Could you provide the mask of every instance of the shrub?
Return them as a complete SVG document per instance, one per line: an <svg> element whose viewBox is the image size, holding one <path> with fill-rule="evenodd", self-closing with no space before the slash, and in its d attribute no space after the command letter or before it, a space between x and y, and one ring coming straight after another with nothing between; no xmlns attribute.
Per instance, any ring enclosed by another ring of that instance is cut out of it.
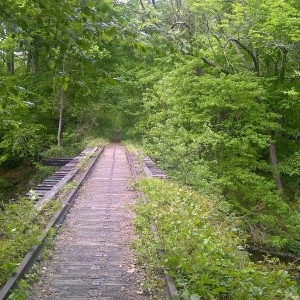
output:
<svg viewBox="0 0 300 300"><path fill-rule="evenodd" d="M3 152L0 158L0 164L8 164L17 162L20 163L27 162L25 163L36 161L44 147L45 141L43 132L44 127L40 125L29 124L20 127L16 130L11 130L5 135L0 143L0 148Z"/></svg>

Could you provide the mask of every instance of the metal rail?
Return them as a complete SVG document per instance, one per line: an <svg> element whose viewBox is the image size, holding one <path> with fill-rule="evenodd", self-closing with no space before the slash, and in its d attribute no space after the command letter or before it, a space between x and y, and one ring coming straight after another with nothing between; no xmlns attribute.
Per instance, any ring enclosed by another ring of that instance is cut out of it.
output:
<svg viewBox="0 0 300 300"><path fill-rule="evenodd" d="M75 196L78 191L82 185L84 181L90 173L99 157L102 152L103 152L104 148L99 149L94 151L95 155L86 171L82 174L78 180L78 183L74 190L69 194L63 203L62 208L53 216L48 224L39 238L39 244L32 247L30 251L26 254L16 271L8 280L0 291L0 300L6 300L12 290L17 287L18 281L23 278L24 274L28 273L34 264L37 260L41 252L45 245L44 243L50 229L55 227L57 225L62 223L67 213L71 207L75 200Z"/></svg>
<svg viewBox="0 0 300 300"><path fill-rule="evenodd" d="M144 173L146 177L150 178L152 177L153 178L168 179L168 176L163 173L149 157L144 157L142 160L142 168ZM175 298L178 294L178 292L175 285L173 280L170 275L166 272L165 271L166 291L166 300L170 300L175 299ZM139 176L137 171L137 167L135 165L131 155L127 149L126 150L127 157L134 179L137 180ZM152 220L150 225L152 233L153 233L154 239L158 239L157 230ZM144 193L140 191L140 193L139 191L140 196L145 203L148 202L148 201ZM162 258L163 254L162 250L158 250L158 255L159 253L160 258Z"/></svg>

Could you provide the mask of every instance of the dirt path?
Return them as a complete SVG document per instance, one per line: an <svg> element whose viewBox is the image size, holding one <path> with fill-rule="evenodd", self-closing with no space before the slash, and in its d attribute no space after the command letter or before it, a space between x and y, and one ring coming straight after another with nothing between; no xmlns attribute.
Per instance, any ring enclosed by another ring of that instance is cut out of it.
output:
<svg viewBox="0 0 300 300"><path fill-rule="evenodd" d="M43 299L71 299L75 300L92 299L115 300L119 299L126 300L137 300L148 299L142 293L140 284L143 277L142 272L137 268L134 255L130 249L133 237L133 229L131 223L132 215L126 205L133 204L137 195L136 193L127 189L126 184L131 175L124 148L117 144L111 144L102 154L84 187L81 191L68 215L60 233L55 241L53 257L47 262L41 265L42 272L40 280L32 287L28 300Z"/></svg>

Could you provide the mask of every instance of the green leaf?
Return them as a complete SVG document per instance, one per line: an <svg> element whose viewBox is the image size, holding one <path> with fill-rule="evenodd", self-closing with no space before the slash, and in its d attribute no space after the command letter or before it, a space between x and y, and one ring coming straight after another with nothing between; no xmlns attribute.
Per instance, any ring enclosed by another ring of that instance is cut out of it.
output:
<svg viewBox="0 0 300 300"><path fill-rule="evenodd" d="M29 26L27 22L23 19L21 20L20 21L20 25L23 30L27 30Z"/></svg>
<svg viewBox="0 0 300 300"><path fill-rule="evenodd" d="M213 291L215 293L219 293L226 292L227 288L226 290L226 287L216 287L218 288L214 288Z"/></svg>
<svg viewBox="0 0 300 300"><path fill-rule="evenodd" d="M78 41L77 39L77 44L84 50L86 51L90 49L90 45L89 41L83 39L79 39Z"/></svg>
<svg viewBox="0 0 300 300"><path fill-rule="evenodd" d="M190 298L190 300L200 300L200 296L197 294L192 294Z"/></svg>
<svg viewBox="0 0 300 300"><path fill-rule="evenodd" d="M68 82L64 82L63 85L63 89L66 91L68 88Z"/></svg>
<svg viewBox="0 0 300 300"><path fill-rule="evenodd" d="M37 18L37 22L39 26L43 26L44 24L43 25L43 20L40 16L38 17Z"/></svg>
<svg viewBox="0 0 300 300"><path fill-rule="evenodd" d="M87 6L86 6L82 8L82 12L85 14L89 16L91 13L91 11L89 7Z"/></svg>
<svg viewBox="0 0 300 300"><path fill-rule="evenodd" d="M113 78L109 78L108 80L109 84L114 85L116 85L116 80Z"/></svg>
<svg viewBox="0 0 300 300"><path fill-rule="evenodd" d="M190 294L187 290L184 290L181 296L183 300L188 300L190 297L189 298Z"/></svg>

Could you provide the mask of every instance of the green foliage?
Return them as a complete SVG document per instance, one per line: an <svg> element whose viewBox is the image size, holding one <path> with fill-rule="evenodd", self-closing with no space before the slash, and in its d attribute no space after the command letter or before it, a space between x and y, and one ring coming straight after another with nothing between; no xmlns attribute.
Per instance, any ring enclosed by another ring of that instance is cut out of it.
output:
<svg viewBox="0 0 300 300"><path fill-rule="evenodd" d="M65 192L69 192L73 190L78 184L77 180L72 180L61 187L60 191Z"/></svg>
<svg viewBox="0 0 300 300"><path fill-rule="evenodd" d="M114 132L120 132L122 138L133 137L142 141L147 152L172 176L205 195L217 195L228 201L244 221L243 225L251 237L252 244L299 253L298 236L300 220L299 215L300 176L299 165L300 128L298 118L300 112L299 57L299 4L293 0L240 1L200 0L166 1L143 1L131 0L127 2L89 1L67 1L54 3L50 0L16 1L8 0L0 11L1 29L0 34L1 65L0 72L0 165L8 169L24 164L32 164L44 157L74 157L86 146L103 145L102 141L85 141L90 137L103 137L110 139ZM62 147L56 146L59 120L62 121Z"/></svg>
<svg viewBox="0 0 300 300"><path fill-rule="evenodd" d="M2 178L0 178L0 191L1 191L11 186L11 183L8 181Z"/></svg>
<svg viewBox="0 0 300 300"><path fill-rule="evenodd" d="M144 148L169 174L204 194L219 194L229 201L240 215L245 215L245 223L254 245L272 248L277 251L281 249L288 250L288 239L298 239L299 219L293 216L298 215L297 208L284 201L276 188L268 155L269 147L272 136L270 132L280 130L279 114L273 112L269 105L265 102L268 97L268 81L248 73L227 75L221 74L217 76L198 59L186 59L179 63L170 71L166 73L144 93L143 106L145 114L140 117L139 131L143 135ZM285 171L289 178L297 178L297 172L296 151L294 156L279 165L279 173ZM196 72L197 68L201 70L201 76Z"/></svg>
<svg viewBox="0 0 300 300"><path fill-rule="evenodd" d="M43 152L43 157L48 157L65 158L72 157L76 156L81 149L82 149L81 144L79 145L74 143L72 146L65 146L67 147L53 145L47 150Z"/></svg>
<svg viewBox="0 0 300 300"><path fill-rule="evenodd" d="M116 125L113 113L117 104L105 92L107 86L114 86L119 81L116 69L114 56L124 53L122 47L127 47L133 40L133 28L127 28L125 34L123 26L124 19L121 15L121 5L114 5L107 1L97 2L85 1L69 1L54 4L50 1L41 1L22 2L8 1L0 13L1 24L3 29L0 33L0 43L2 66L0 70L0 141L1 145L0 154L0 163L10 167L30 161L37 161L39 153L48 148L56 142L59 117L62 121L62 143L64 147L74 148L73 154L80 151L82 139L95 133L110 138Z"/></svg>
<svg viewBox="0 0 300 300"><path fill-rule="evenodd" d="M86 145L86 147L103 147L109 144L108 140L105 140L107 139L96 137L98 138L89 137L85 139L84 142Z"/></svg>
<svg viewBox="0 0 300 300"><path fill-rule="evenodd" d="M27 199L21 199L17 202L4 203L0 212L0 221L1 225L0 232L0 258L1 262L0 269L0 287L4 285L7 280L15 270L25 255L32 247L34 245L39 243L38 238L42 231L55 213L61 206L61 202L56 200L52 200L47 203L42 212L38 212L31 201ZM15 293L16 295L23 294L25 289L23 289L21 283L21 288ZM49 238L54 234L50 229ZM19 300L23 298L15 298Z"/></svg>
<svg viewBox="0 0 300 300"><path fill-rule="evenodd" d="M71 142L72 137L67 138L70 142L65 145L61 146L60 147L55 145L51 146L48 150L42 153L43 157L48 157L65 158L72 157L70 158L77 156L82 150L83 149L89 147L103 147L109 143L106 139L97 137L96 138L92 136L82 137L81 135L81 140L76 140L78 141L72 140Z"/></svg>
<svg viewBox="0 0 300 300"><path fill-rule="evenodd" d="M0 271L0 286L2 286L20 262L26 252L29 251L34 244L38 243L38 237L41 232L40 225L42 221L41 217L40 217L30 201L22 199L19 202L4 204L3 208L0 212L0 221L1 225L0 234L0 258L1 262Z"/></svg>
<svg viewBox="0 0 300 300"><path fill-rule="evenodd" d="M44 179L56 172L58 169L58 167L46 166L41 165L43 164L38 163L34 163L35 171L35 172L30 178L30 180L34 183L32 184L37 184L41 183Z"/></svg>
<svg viewBox="0 0 300 300"><path fill-rule="evenodd" d="M154 238L149 225L150 223L149 216L145 212L144 204L141 202L139 202L136 207L137 216L134 221L134 225L138 236L134 241L131 247L133 248L137 256L137 263L143 266L147 272L147 276L141 285L144 293L153 299L162 299L164 295L159 295L163 289L164 281L163 276L163 269L157 251L158 247L157 243Z"/></svg>
<svg viewBox="0 0 300 300"><path fill-rule="evenodd" d="M256 264L250 261L247 253L244 249L245 237L243 233L239 228L240 219L230 213L230 206L225 202L214 197L202 196L192 190L167 181L153 180L140 180L140 187L146 195L148 202L139 204L137 208L137 220L136 228L141 238L142 242L137 250L137 254L142 254L142 259L152 259L153 252L145 254L148 249L152 249L154 244L156 248L163 250L163 260L159 268L163 266L174 279L178 288L182 299L294 299L298 299L300 294L299 288L286 272L273 262ZM150 228L150 219L155 223L158 239L154 242L146 228Z"/></svg>
<svg viewBox="0 0 300 300"><path fill-rule="evenodd" d="M26 298L27 292L29 285L26 281L27 280L20 280L18 283L18 288L11 293L7 299L12 300L25 300Z"/></svg>
<svg viewBox="0 0 300 300"><path fill-rule="evenodd" d="M2 149L2 156L0 159L0 164L6 164L12 161L24 161L28 162L37 160L41 151L44 146L44 139L42 131L44 127L40 125L31 125L27 126L21 127L16 130L10 131L8 134L4 135L2 142L0 144L0 149Z"/></svg>

